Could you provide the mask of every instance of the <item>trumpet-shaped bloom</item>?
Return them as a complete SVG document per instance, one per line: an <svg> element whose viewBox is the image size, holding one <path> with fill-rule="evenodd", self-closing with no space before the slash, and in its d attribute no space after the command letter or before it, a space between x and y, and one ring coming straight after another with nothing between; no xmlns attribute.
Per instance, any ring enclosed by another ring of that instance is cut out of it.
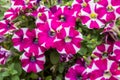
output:
<svg viewBox="0 0 120 80"><path fill-rule="evenodd" d="M38 26L39 31L40 31L38 35L39 39L39 43L44 47L47 49L52 48L54 48L53 44L54 46L54 41L56 37L57 33L56 29L59 28L55 26L58 26L53 24L55 23L51 23L51 20L48 20L48 23L47 23L42 26L40 26L42 25Z"/></svg>
<svg viewBox="0 0 120 80"><path fill-rule="evenodd" d="M13 8L11 8L7 10L4 14L4 19L10 20L14 20L15 19L19 16L20 10L19 8L14 8L16 9Z"/></svg>
<svg viewBox="0 0 120 80"><path fill-rule="evenodd" d="M36 73L42 71L44 68L45 61L45 57L44 54L40 53L42 54L37 54L37 55L33 53L30 53L24 52L20 59L21 59L22 67L25 71L29 73L32 72Z"/></svg>
<svg viewBox="0 0 120 80"><path fill-rule="evenodd" d="M97 10L99 14L102 14L100 15L99 16L99 17L107 22L109 22L118 18L119 17L120 17L119 15L120 13L119 9L120 11L120 1L119 0L113 1L115 0L99 0L97 3L97 9L99 10Z"/></svg>
<svg viewBox="0 0 120 80"><path fill-rule="evenodd" d="M14 33L14 34L12 38L12 40L14 47L15 48L19 51L23 51L26 43L25 40L26 32L30 32L31 31L27 28L22 28L20 29Z"/></svg>
<svg viewBox="0 0 120 80"><path fill-rule="evenodd" d="M58 52L61 53L71 54L75 54L79 51L81 46L80 45L81 42L83 38L82 37L81 33L76 30L72 27L65 27L67 28L62 28L57 35L57 37L54 41L54 45Z"/></svg>
<svg viewBox="0 0 120 80"><path fill-rule="evenodd" d="M15 29L15 28L14 24L6 20L2 20L1 22L0 20L0 35L3 35L10 32L11 31Z"/></svg>
<svg viewBox="0 0 120 80"><path fill-rule="evenodd" d="M105 57L106 57L110 56L113 51L113 45L105 44L100 44L102 45L98 45L93 51L93 55L95 55L95 56L100 58Z"/></svg>
<svg viewBox="0 0 120 80"><path fill-rule="evenodd" d="M63 7L59 7L57 11L54 12L56 13L54 13L52 18L50 19L52 19L52 23L56 24L55 25L59 24L59 26L62 25L63 27L74 26L75 26L76 19L74 15L74 11L68 8L70 7L67 6L61 6Z"/></svg>
<svg viewBox="0 0 120 80"><path fill-rule="evenodd" d="M88 2L90 3L82 3L85 5L85 9L84 6L81 10L81 11L80 15L79 13L82 24L86 25L89 29L94 29L95 28L96 29L103 28L105 24L99 17L100 14L97 13L96 8L96 4L92 1Z"/></svg>
<svg viewBox="0 0 120 80"><path fill-rule="evenodd" d="M104 59L97 58L93 60L90 64L86 70L86 71L88 75L88 77L87 78L91 80L119 80L120 78L119 74L120 76L119 64L117 62L110 60L106 58Z"/></svg>
<svg viewBox="0 0 120 80"><path fill-rule="evenodd" d="M65 76L65 80L83 80L82 76L85 69L84 62L79 60L78 62L77 60L77 63L68 69L68 71Z"/></svg>

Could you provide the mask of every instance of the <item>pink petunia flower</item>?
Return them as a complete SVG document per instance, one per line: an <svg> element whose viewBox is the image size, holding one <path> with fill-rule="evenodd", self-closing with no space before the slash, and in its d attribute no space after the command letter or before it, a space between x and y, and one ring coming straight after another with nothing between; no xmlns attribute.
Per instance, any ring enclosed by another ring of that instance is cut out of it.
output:
<svg viewBox="0 0 120 80"><path fill-rule="evenodd" d="M43 13L47 11L49 11L49 10L46 6L42 5L41 4L38 8L29 13L26 13L27 16L34 16L32 17L37 18L41 16L42 14Z"/></svg>
<svg viewBox="0 0 120 80"><path fill-rule="evenodd" d="M57 37L54 41L54 44L56 45L54 45L58 52L61 53L71 54L75 54L79 51L81 46L80 47L80 43L82 40L83 39L81 33L76 30L72 27L64 27L66 28L62 28L57 35Z"/></svg>
<svg viewBox="0 0 120 80"><path fill-rule="evenodd" d="M52 19L51 17L52 21L52 24L53 22L56 26L58 24L64 26L62 27L75 26L76 18L75 18L73 10L69 9L69 7L67 6L63 6L59 8L58 9L55 13L54 12Z"/></svg>
<svg viewBox="0 0 120 80"><path fill-rule="evenodd" d="M0 46L0 65L1 65L5 64L7 60L11 53L9 53L11 52L7 50Z"/></svg>
<svg viewBox="0 0 120 80"><path fill-rule="evenodd" d="M68 71L65 76L65 80L83 80L82 76L82 72L83 73L85 69L84 62L80 61L78 62L74 65L68 69Z"/></svg>
<svg viewBox="0 0 120 80"><path fill-rule="evenodd" d="M110 56L113 51L113 45L107 44L102 44L100 45L99 45L94 49L92 53L94 53L91 55L95 55L97 57L101 58Z"/></svg>
<svg viewBox="0 0 120 80"><path fill-rule="evenodd" d="M58 27L56 24L55 26L53 22L52 24L50 19L46 21L48 21L49 22L45 24L41 26L42 25L38 26L38 30L40 31L38 35L38 39L40 44L42 44L40 45L46 48L46 49L53 48L54 48L53 44L54 46L54 41L56 37L57 33L57 31L56 31ZM57 26L57 27L56 28L56 26Z"/></svg>
<svg viewBox="0 0 120 80"><path fill-rule="evenodd" d="M80 14L79 13L82 24L86 25L89 29L94 29L95 28L96 29L103 28L105 24L105 22L100 19L99 16L100 14L97 13L96 8L96 4L92 1L91 1L87 3L82 3L86 6L81 9L81 13Z"/></svg>
<svg viewBox="0 0 120 80"><path fill-rule="evenodd" d="M19 16L20 10L19 8L14 8L16 9L13 8L11 8L7 10L4 14L4 19L10 20L14 20L15 19Z"/></svg>
<svg viewBox="0 0 120 80"><path fill-rule="evenodd" d="M15 28L14 24L6 20L2 20L1 22L0 20L0 35L3 35L12 31L16 29Z"/></svg>
<svg viewBox="0 0 120 80"><path fill-rule="evenodd" d="M17 8L21 8L22 10L29 9L33 8L37 3L37 0L18 0L20 1L16 0L11 0L11 2L12 6L10 7Z"/></svg>
<svg viewBox="0 0 120 80"><path fill-rule="evenodd" d="M87 79L94 80L119 80L120 78L119 74L120 76L119 64L117 62L110 60L106 58L103 59L97 58L93 60L90 64L86 70L85 70L88 75L86 76L88 76Z"/></svg>
<svg viewBox="0 0 120 80"><path fill-rule="evenodd" d="M20 59L21 59L22 67L25 71L29 73L32 72L36 73L42 71L44 68L45 61L45 57L43 53L37 54L24 52Z"/></svg>
<svg viewBox="0 0 120 80"><path fill-rule="evenodd" d="M14 48L15 48L19 51L23 51L26 43L25 39L27 31L28 32L29 32L31 31L27 28L22 28L20 29L14 33L13 38L12 36L12 40Z"/></svg>
<svg viewBox="0 0 120 80"><path fill-rule="evenodd" d="M40 44L38 40L39 40L38 34L40 31L36 29L32 29L34 30L27 31L24 35L25 35L25 43L26 41L24 50L29 53L39 54L44 52L45 50Z"/></svg>
<svg viewBox="0 0 120 80"><path fill-rule="evenodd" d="M119 9L120 11L120 1L118 0L100 0L96 3L97 5L97 9L99 10L97 10L99 14L102 14L100 15L99 16L99 17L107 22L109 22L118 18L119 17L120 17L119 15L120 13Z"/></svg>
<svg viewBox="0 0 120 80"><path fill-rule="evenodd" d="M120 62L120 41L116 41L114 44L113 49L113 58L118 62Z"/></svg>

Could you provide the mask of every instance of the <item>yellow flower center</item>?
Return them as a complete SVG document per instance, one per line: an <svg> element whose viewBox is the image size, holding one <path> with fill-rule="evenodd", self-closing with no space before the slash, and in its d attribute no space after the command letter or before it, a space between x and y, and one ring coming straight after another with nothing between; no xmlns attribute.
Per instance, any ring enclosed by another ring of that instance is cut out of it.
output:
<svg viewBox="0 0 120 80"><path fill-rule="evenodd" d="M109 11L113 11L114 10L112 6L113 5L108 5L107 10Z"/></svg>
<svg viewBox="0 0 120 80"><path fill-rule="evenodd" d="M112 75L110 71L106 71L103 76L108 79L109 79Z"/></svg>
<svg viewBox="0 0 120 80"><path fill-rule="evenodd" d="M42 13L38 13L38 17L42 16Z"/></svg>
<svg viewBox="0 0 120 80"><path fill-rule="evenodd" d="M93 20L94 19L97 17L97 14L95 13L91 13L90 16Z"/></svg>
<svg viewBox="0 0 120 80"><path fill-rule="evenodd" d="M82 7L86 7L87 5L86 1L85 3L84 1L82 4Z"/></svg>
<svg viewBox="0 0 120 80"><path fill-rule="evenodd" d="M68 35L65 39L65 42L71 42L72 40Z"/></svg>
<svg viewBox="0 0 120 80"><path fill-rule="evenodd" d="M27 5L30 1L31 0L25 0L25 2Z"/></svg>

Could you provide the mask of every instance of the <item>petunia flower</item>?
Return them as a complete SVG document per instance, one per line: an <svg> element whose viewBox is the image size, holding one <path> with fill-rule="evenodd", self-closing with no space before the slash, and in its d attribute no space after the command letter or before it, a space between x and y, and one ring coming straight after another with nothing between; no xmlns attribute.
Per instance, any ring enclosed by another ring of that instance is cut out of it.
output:
<svg viewBox="0 0 120 80"><path fill-rule="evenodd" d="M1 20L3 21L0 21L0 35L3 35L12 31L16 29L15 25L9 21L5 20Z"/></svg>
<svg viewBox="0 0 120 80"><path fill-rule="evenodd" d="M25 43L26 45L25 37L27 32L29 32L31 31L27 28L21 28L15 32L12 38L12 40L14 48L15 48L19 51L24 51Z"/></svg>
<svg viewBox="0 0 120 80"><path fill-rule="evenodd" d="M81 9L81 13L79 14L80 16L81 21L83 25L85 25L90 29L99 29L104 27L105 24L106 23L99 18L100 13L99 15L96 10L96 4L92 1L94 0L92 0L88 3L84 3L84 2L82 3L86 6Z"/></svg>
<svg viewBox="0 0 120 80"><path fill-rule="evenodd" d="M120 13L119 9L120 11L120 1L118 0L113 1L115 0L100 0L96 3L97 5L97 10L98 8L97 12L100 14L99 17L107 22L113 21L114 20L118 18L119 17L120 17L119 15Z"/></svg>
<svg viewBox="0 0 120 80"><path fill-rule="evenodd" d="M29 9L33 8L35 5L36 7L36 5L38 2L38 0L18 0L20 1L16 0L11 0L11 2L12 6L10 7L15 8L21 8L22 10Z"/></svg>
<svg viewBox="0 0 120 80"><path fill-rule="evenodd" d="M44 68L45 61L45 57L43 53L37 54L24 52L22 56L20 57L22 65L22 67L25 71L29 73L32 72L36 73L42 71Z"/></svg>
<svg viewBox="0 0 120 80"><path fill-rule="evenodd" d="M120 52L120 41L116 41L114 44L113 49L113 58L118 62L120 62L120 54L119 56Z"/></svg>
<svg viewBox="0 0 120 80"><path fill-rule="evenodd" d="M57 30L58 26L56 24L55 26L53 22L52 24L50 19L46 21L48 21L49 22L43 25L38 26L38 30L40 31L38 34L38 40L41 45L42 46L46 48L46 49L53 48L54 48L53 44L54 46L54 41L55 39L57 34ZM57 27L56 28L56 26L57 26Z"/></svg>
<svg viewBox="0 0 120 80"><path fill-rule="evenodd" d="M92 55L93 55L100 58L109 57L113 51L113 45L107 44L101 44L99 45L93 50Z"/></svg>
<svg viewBox="0 0 120 80"><path fill-rule="evenodd" d="M10 20L10 21L15 19L19 16L20 10L19 8L14 8L16 9L13 8L11 8L7 10L4 14L4 19Z"/></svg>
<svg viewBox="0 0 120 80"><path fill-rule="evenodd" d="M80 61L78 62L77 60L77 63L68 69L68 71L65 76L65 80L82 80L83 79L82 76L85 69L84 62Z"/></svg>
<svg viewBox="0 0 120 80"><path fill-rule="evenodd" d="M60 6L62 7L58 8L58 10L54 13L52 18L50 19L52 19L52 23L56 24L55 25L59 24L59 26L62 25L63 27L74 26L75 26L76 19L74 15L74 11L68 8L70 7L67 6Z"/></svg>
<svg viewBox="0 0 120 80"><path fill-rule="evenodd" d="M11 53L9 53L11 52L7 50L1 46L0 47L0 65L1 65L5 64L7 60Z"/></svg>
<svg viewBox="0 0 120 80"><path fill-rule="evenodd" d="M119 64L116 62L112 60L110 60L106 58L103 59L97 58L93 60L90 64L86 70L86 72L88 75L87 74L87 79L94 80L119 80L120 78L119 74L120 76Z"/></svg>
<svg viewBox="0 0 120 80"><path fill-rule="evenodd" d="M72 27L64 27L66 28L62 28L57 35L57 37L54 41L54 44L56 45L54 45L58 52L61 53L71 54L75 54L79 51L81 46L80 45L80 44L83 39L81 33L76 30Z"/></svg>
<svg viewBox="0 0 120 80"><path fill-rule="evenodd" d="M39 54L44 52L45 50L40 44L38 40L39 40L38 34L39 32L39 30L35 29L28 31L25 33L25 38L24 36L25 40L25 43L26 41L24 50L29 53Z"/></svg>

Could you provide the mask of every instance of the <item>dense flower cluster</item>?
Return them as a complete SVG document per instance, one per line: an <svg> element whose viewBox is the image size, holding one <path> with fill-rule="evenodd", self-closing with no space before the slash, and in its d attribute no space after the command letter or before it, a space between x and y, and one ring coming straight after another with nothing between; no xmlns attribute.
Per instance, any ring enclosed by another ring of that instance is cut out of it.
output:
<svg viewBox="0 0 120 80"><path fill-rule="evenodd" d="M16 49L23 54L20 56L20 60L22 65L23 70L29 73L32 72L36 73L42 71L44 68L45 61L46 61L44 52L52 48L56 50L60 55L60 60L66 62L73 58L81 48L81 43L84 39L83 36L80 31L78 31L76 27L76 23L77 21L83 25L88 26L86 27L90 30L95 29L95 30L102 29L104 30L100 33L104 36L103 42L94 49L91 55L91 59L88 60L89 64L85 61L84 57L78 60L75 65L74 65L68 69L68 71L65 76L65 80L119 80L120 78L120 43L119 39L115 39L117 38L117 34L119 34L119 29L115 27L115 22L120 16L120 0L74 0L71 6L58 6L58 5L47 8L46 6L39 4L41 0L11 0L11 7L4 13L4 17L2 21L0 21L0 42L1 44L4 40L4 36L7 34L12 33L12 38L11 40L15 49ZM36 25L32 29L28 26L20 27L14 22L20 17L23 15L27 17L31 17L35 19L34 25ZM9 50L4 49L0 45L0 64L5 64L6 61L10 54ZM60 0L59 3L61 2Z"/></svg>

